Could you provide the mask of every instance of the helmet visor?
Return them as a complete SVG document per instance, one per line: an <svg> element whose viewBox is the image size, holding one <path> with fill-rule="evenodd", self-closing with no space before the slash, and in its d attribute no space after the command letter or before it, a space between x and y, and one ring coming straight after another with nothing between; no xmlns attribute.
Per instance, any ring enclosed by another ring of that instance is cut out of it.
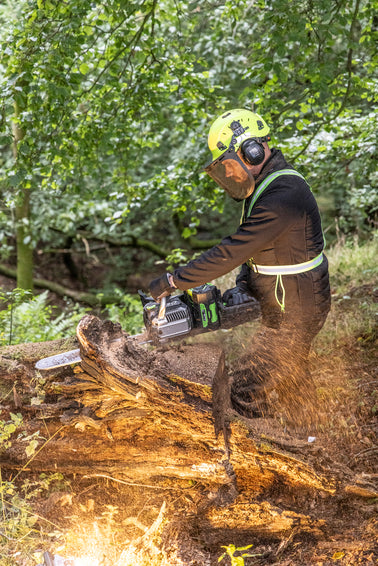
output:
<svg viewBox="0 0 378 566"><path fill-rule="evenodd" d="M246 165L238 155L239 151L235 153L234 149L229 149L204 168L205 172L222 188L233 198L237 200L243 200L252 194L255 186L255 181L252 174Z"/></svg>

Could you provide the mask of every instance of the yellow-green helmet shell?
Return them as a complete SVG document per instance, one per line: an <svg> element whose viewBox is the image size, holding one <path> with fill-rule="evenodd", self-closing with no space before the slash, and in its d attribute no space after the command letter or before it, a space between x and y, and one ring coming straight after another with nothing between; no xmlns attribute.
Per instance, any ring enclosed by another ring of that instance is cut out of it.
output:
<svg viewBox="0 0 378 566"><path fill-rule="evenodd" d="M235 144L234 148L236 152L243 140L250 138L261 138L269 135L270 129L262 117L254 112L244 109L235 109L225 112L215 120L210 129L208 137L208 145L214 160L227 150L234 134L230 126L233 121L238 121L245 131L241 140Z"/></svg>

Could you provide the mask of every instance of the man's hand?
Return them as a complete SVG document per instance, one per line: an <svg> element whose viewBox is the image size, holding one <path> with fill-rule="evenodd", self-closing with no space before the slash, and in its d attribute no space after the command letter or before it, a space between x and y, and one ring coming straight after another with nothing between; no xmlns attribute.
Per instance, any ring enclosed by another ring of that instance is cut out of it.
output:
<svg viewBox="0 0 378 566"><path fill-rule="evenodd" d="M173 278L171 274L167 273L151 281L149 285L149 290L151 295L154 299L158 301L162 298L169 295L174 292L175 288L176 288L173 282Z"/></svg>
<svg viewBox="0 0 378 566"><path fill-rule="evenodd" d="M251 294L238 286L234 287L234 288L226 290L222 298L223 302L225 302L227 306L231 306L238 305L248 302L256 300Z"/></svg>

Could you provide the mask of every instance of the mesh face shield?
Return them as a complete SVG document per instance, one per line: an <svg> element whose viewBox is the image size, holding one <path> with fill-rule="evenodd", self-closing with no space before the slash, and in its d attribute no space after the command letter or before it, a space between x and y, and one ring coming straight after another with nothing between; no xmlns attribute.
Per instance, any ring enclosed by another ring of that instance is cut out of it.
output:
<svg viewBox="0 0 378 566"><path fill-rule="evenodd" d="M233 198L237 200L242 200L248 198L253 192L255 185L255 181L253 175L238 154L240 150L236 152L231 147L215 160L205 167L204 171L222 188Z"/></svg>

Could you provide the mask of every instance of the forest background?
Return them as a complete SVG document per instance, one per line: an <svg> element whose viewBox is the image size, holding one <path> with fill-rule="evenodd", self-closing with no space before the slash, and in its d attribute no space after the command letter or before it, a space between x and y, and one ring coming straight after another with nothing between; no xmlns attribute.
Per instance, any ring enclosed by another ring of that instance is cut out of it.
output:
<svg viewBox="0 0 378 566"><path fill-rule="evenodd" d="M16 279L18 289L44 288L90 306L118 303L135 310L132 293L145 286L154 274L183 262L235 230L241 211L202 171L208 160L207 135L210 123L225 109L242 106L259 112L271 127L272 145L282 149L290 162L306 176L320 204L328 247L339 235L369 237L376 227L378 202L376 157L377 40L377 1L293 1L286 1L188 2L161 0L95 2L87 0L74 1L33 0L1 3L1 68L0 204L1 274ZM20 300L20 294L2 297L14 303Z"/></svg>
<svg viewBox="0 0 378 566"><path fill-rule="evenodd" d="M377 70L378 2L374 0L270 0L199 1L162 0L16 0L0 1L0 102L0 345L47 340L73 335L76 324L87 309L119 321L128 332L139 332L142 320L137 288L146 288L151 278L186 261L236 229L241 209L202 172L210 157L206 139L211 122L226 109L240 107L257 110L271 127L272 145L282 149L288 160L308 179L320 206L330 265L333 297L332 311L317 345L317 384L326 383L321 394L332 403L329 425L333 458L343 464L352 460L355 471L374 470L376 449L372 421L378 411L377 394L372 367L377 338L376 307L378 179L377 168ZM37 563L35 551L56 543L57 533L36 532L35 501L47 495L54 484L69 484L58 474L17 485L0 477L2 538L0 552L4 565ZM0 451L17 442L22 416L16 412L0 421ZM39 441L26 437L26 458L32 458ZM114 530L116 525L110 509L102 512ZM10 401L9 392L0 391L1 404ZM350 539L363 538L363 525ZM234 286L231 275L220 284ZM358 432L368 448L362 452ZM344 564L357 564L355 554ZM240 328L233 339L242 340ZM79 543L72 535L72 548ZM330 557L338 548L330 546Z"/></svg>

